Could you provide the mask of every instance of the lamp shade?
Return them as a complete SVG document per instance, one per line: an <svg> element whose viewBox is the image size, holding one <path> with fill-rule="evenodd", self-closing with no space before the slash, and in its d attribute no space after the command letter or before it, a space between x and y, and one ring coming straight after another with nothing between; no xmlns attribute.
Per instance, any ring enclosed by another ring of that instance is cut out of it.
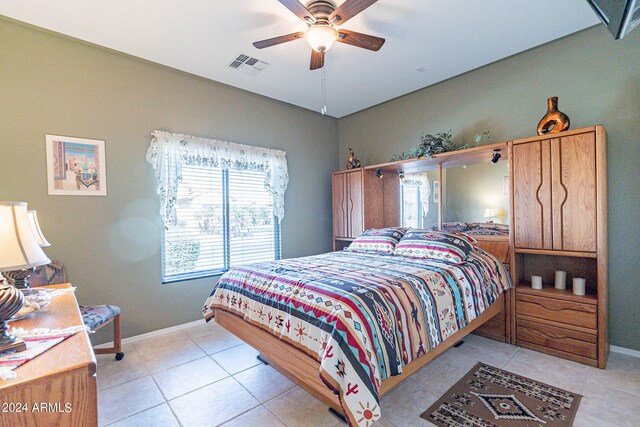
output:
<svg viewBox="0 0 640 427"><path fill-rule="evenodd" d="M43 234L38 221L36 210L28 210L28 215L32 231L40 247L47 247L52 245L48 242Z"/></svg>
<svg viewBox="0 0 640 427"><path fill-rule="evenodd" d="M305 32L305 38L313 50L320 52L328 51L339 37L339 33L334 27L327 25L314 25Z"/></svg>
<svg viewBox="0 0 640 427"><path fill-rule="evenodd" d="M7 271L25 269L50 263L51 261L42 250L37 241L31 227L27 211L27 204L23 202L0 202L0 271Z"/></svg>
<svg viewBox="0 0 640 427"><path fill-rule="evenodd" d="M486 208L488 209L485 209L484 217L487 218L492 218L496 216L495 214L495 210L490 208Z"/></svg>

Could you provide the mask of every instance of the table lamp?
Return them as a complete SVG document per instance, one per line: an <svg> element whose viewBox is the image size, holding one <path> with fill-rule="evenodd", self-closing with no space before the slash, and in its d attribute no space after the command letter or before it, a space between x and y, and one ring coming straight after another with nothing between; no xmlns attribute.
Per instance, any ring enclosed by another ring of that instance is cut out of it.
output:
<svg viewBox="0 0 640 427"><path fill-rule="evenodd" d="M36 210L28 210L28 215L32 231L33 232L37 242L40 247L47 247L52 245L46 240L43 234L38 221L37 214Z"/></svg>
<svg viewBox="0 0 640 427"><path fill-rule="evenodd" d="M24 270L50 263L50 261L41 249L31 228L30 222L27 211L27 204L23 202L0 202L0 272L16 270ZM0 284L0 353L22 351L27 348L23 341L8 333L8 327L7 320L19 311L23 304L24 296L22 292L13 286L5 284Z"/></svg>
<svg viewBox="0 0 640 427"><path fill-rule="evenodd" d="M486 208L488 209L485 209L484 217L487 218L488 218L488 222L493 222L493 218L497 215L495 215L495 210L491 208Z"/></svg>
<svg viewBox="0 0 640 427"><path fill-rule="evenodd" d="M33 271L33 268L21 268L19 267L12 271L5 273L5 277L9 280L12 285L26 293L29 289L29 277ZM27 213L29 227L38 246L41 247L46 247L51 245L46 239L40 228L36 211L34 210L28 210ZM43 256L46 262L33 264L33 267L40 265L48 264L50 261L40 249L40 254L33 254L34 257L39 257Z"/></svg>

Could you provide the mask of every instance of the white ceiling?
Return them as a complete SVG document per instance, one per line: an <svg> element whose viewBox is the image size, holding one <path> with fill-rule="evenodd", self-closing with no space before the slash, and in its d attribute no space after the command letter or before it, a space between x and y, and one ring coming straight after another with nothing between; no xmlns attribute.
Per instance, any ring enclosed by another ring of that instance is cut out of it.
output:
<svg viewBox="0 0 640 427"><path fill-rule="evenodd" d="M2 0L0 4L0 14L41 27L266 96L316 111L322 108L321 71L309 71L310 49L304 39L263 50L254 49L251 42L305 29L305 24L275 0L19 0ZM591 26L599 22L585 0L380 0L345 24L344 28L387 38L386 45L377 53L338 43L327 53L326 66L328 115L342 117ZM270 63L269 67L256 76L247 75L226 66L239 53L245 53ZM415 71L422 65L424 72Z"/></svg>

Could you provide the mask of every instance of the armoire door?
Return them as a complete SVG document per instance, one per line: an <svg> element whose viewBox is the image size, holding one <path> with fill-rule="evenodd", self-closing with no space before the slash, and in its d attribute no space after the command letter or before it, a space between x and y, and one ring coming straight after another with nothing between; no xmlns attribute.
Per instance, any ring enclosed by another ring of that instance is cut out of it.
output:
<svg viewBox="0 0 640 427"><path fill-rule="evenodd" d="M553 248L552 231L551 155L551 140L542 140L513 145L513 171L514 235L516 248L539 249L549 250Z"/></svg>
<svg viewBox="0 0 640 427"><path fill-rule="evenodd" d="M597 252L596 207L596 143L594 131L555 139L551 143L552 170L553 218L553 250L587 252Z"/></svg>
<svg viewBox="0 0 640 427"><path fill-rule="evenodd" d="M348 237L347 212L347 199L346 194L347 188L346 183L348 174L341 173L339 174L334 174L332 178L333 226L333 233L335 237Z"/></svg>
<svg viewBox="0 0 640 427"><path fill-rule="evenodd" d="M362 234L363 230L363 222L364 218L363 205L363 172L360 170L355 172L347 173L347 200L348 237L355 238Z"/></svg>

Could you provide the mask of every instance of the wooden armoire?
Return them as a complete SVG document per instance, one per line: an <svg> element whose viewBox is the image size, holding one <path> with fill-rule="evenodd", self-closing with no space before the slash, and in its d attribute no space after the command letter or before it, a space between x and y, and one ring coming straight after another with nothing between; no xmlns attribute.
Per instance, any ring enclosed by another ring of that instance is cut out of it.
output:
<svg viewBox="0 0 640 427"><path fill-rule="evenodd" d="M608 351L607 220L607 187L606 134L602 125L565 132L512 141L512 235L516 267L511 269L516 289L513 303L515 307L514 325L515 335L511 340L518 345L594 366L605 368ZM586 278L587 291L585 296L574 295L571 290L573 277ZM567 271L566 290L559 290L554 288L555 270ZM543 276L543 290L531 289L531 275Z"/></svg>
<svg viewBox="0 0 640 427"><path fill-rule="evenodd" d="M334 250L340 250L347 246L366 229L397 226L400 220L399 216L400 190L398 175L387 174L383 179L377 174L375 169L359 168L335 172L332 177L333 229L333 239Z"/></svg>

